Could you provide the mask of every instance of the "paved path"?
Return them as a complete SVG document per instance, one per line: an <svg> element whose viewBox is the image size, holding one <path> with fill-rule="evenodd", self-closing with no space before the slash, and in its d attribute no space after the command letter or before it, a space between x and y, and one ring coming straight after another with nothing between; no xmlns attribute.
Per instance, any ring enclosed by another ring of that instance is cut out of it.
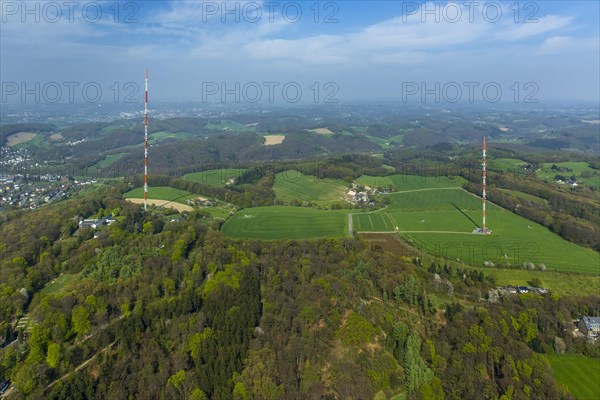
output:
<svg viewBox="0 0 600 400"><path fill-rule="evenodd" d="M352 218L353 214L348 214L348 220L349 234L352 238L353 234L353 225Z"/></svg>

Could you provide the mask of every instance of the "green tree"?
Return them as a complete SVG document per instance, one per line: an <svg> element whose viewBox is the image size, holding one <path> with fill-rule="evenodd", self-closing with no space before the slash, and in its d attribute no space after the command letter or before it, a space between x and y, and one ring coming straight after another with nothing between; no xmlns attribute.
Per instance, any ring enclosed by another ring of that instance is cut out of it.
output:
<svg viewBox="0 0 600 400"><path fill-rule="evenodd" d="M428 368L420 354L421 340L417 334L413 332L409 336L406 343L406 348L404 360L404 364L406 371L406 383L408 392L411 393L420 388L423 384L432 382L434 376L432 370Z"/></svg>
<svg viewBox="0 0 600 400"><path fill-rule="evenodd" d="M143 224L142 232L147 235L150 235L154 233L154 229L153 225L151 221L149 221Z"/></svg>
<svg viewBox="0 0 600 400"><path fill-rule="evenodd" d="M36 387L36 371L33 365L26 363L12 375L12 380L19 391L25 395L29 395Z"/></svg>
<svg viewBox="0 0 600 400"><path fill-rule="evenodd" d="M208 398L206 394L201 389L197 388L195 388L191 394L189 398L189 400L208 400Z"/></svg>
<svg viewBox="0 0 600 400"><path fill-rule="evenodd" d="M29 336L28 343L30 349L29 354L27 358L27 362L31 364L42 362L45 358L47 345L50 338L50 330L39 324L36 324L32 329Z"/></svg>
<svg viewBox="0 0 600 400"><path fill-rule="evenodd" d="M248 400L248 397L247 392L245 386L242 382L237 382L234 387L233 392L234 399L238 400Z"/></svg>
<svg viewBox="0 0 600 400"><path fill-rule="evenodd" d="M185 370L180 370L174 374L168 379L168 383L170 383L175 389L179 389L179 388L186 378L186 374Z"/></svg>
<svg viewBox="0 0 600 400"><path fill-rule="evenodd" d="M61 350L60 345L55 343L51 343L48 347L47 355L46 358L46 362L50 368L55 368L59 365L61 358Z"/></svg>
<svg viewBox="0 0 600 400"><path fill-rule="evenodd" d="M72 321L72 325L74 332L78 335L83 335L89 331L91 326L89 319L90 315L88 311L85 307L79 305L74 307L72 311L72 315L71 317Z"/></svg>

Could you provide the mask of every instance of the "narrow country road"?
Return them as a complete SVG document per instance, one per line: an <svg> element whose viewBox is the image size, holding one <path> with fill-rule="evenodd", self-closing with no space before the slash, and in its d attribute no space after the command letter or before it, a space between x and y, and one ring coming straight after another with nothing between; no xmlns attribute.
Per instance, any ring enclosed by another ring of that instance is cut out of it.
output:
<svg viewBox="0 0 600 400"><path fill-rule="evenodd" d="M353 225L352 218L353 214L348 214L348 220L349 234L352 238L353 234Z"/></svg>

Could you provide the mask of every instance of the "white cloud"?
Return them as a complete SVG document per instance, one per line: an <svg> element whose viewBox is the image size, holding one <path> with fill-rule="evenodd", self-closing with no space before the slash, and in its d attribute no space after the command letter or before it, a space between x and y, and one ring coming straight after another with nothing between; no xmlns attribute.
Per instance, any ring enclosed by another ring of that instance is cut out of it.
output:
<svg viewBox="0 0 600 400"><path fill-rule="evenodd" d="M568 36L553 36L546 39L538 48L535 54L545 56L550 55L569 54L587 52L598 54L600 51L600 38L578 39Z"/></svg>
<svg viewBox="0 0 600 400"><path fill-rule="evenodd" d="M568 27L574 18L570 16L564 17L549 15L538 19L538 22L524 23L517 23L507 24L508 32L501 32L498 34L501 39L512 41L524 40L542 34L558 30L562 28Z"/></svg>
<svg viewBox="0 0 600 400"><path fill-rule="evenodd" d="M396 16L363 27L343 25L342 19L337 31L330 26L328 32L310 33L310 21L291 25L278 16L271 22L265 14L258 23L221 23L219 15L206 16L200 1L173 1L165 10L139 16L139 24L115 24L110 18L95 25L80 21L52 26L40 24L2 24L2 79L24 79L32 74L64 76L88 74L112 79L116 76L138 76L139 69L147 65L156 71L156 82L162 75L164 87L177 95L191 89L188 80L199 79L205 80L306 79L338 79L341 85L360 93L363 89L386 91L389 81L399 82L404 79L467 80L493 80L499 77L528 79L556 57L567 53L572 54L573 69L577 69L576 59L588 59L590 54L599 54L598 38L586 39L577 36L574 16L540 15L538 23L514 24L511 11L506 11L506 18L497 23L490 23L480 18L471 23L466 16L456 23L430 21L423 24L420 15ZM566 66L561 71L571 71Z"/></svg>

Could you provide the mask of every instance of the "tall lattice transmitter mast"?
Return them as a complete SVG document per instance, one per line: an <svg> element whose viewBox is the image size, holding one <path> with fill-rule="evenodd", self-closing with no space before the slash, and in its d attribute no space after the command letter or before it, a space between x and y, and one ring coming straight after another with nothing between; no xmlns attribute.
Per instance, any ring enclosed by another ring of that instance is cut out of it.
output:
<svg viewBox="0 0 600 400"><path fill-rule="evenodd" d="M145 87L145 91L144 114L144 211L148 210L147 209L148 179L148 71L146 68Z"/></svg>

